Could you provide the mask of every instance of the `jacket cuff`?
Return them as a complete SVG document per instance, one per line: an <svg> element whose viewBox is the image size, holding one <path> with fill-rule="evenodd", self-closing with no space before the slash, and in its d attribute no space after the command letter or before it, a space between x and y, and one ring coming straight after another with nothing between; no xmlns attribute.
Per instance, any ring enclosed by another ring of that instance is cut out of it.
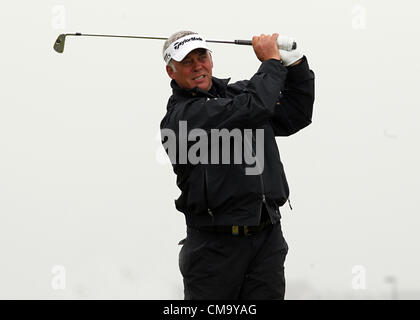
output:
<svg viewBox="0 0 420 320"><path fill-rule="evenodd" d="M313 74L310 70L306 56L303 56L302 61L298 64L294 66L288 67L287 66L288 71L288 75L287 77L289 81L300 81L303 79L313 78Z"/></svg>
<svg viewBox="0 0 420 320"><path fill-rule="evenodd" d="M263 73L274 74L277 76L288 71L288 69L283 65L281 60L271 59L270 59L263 62L262 63L257 73Z"/></svg>

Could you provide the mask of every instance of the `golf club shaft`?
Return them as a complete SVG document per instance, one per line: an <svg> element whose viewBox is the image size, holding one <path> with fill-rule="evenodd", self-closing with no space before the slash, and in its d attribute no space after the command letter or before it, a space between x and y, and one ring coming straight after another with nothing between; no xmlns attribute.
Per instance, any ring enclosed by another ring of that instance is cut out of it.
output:
<svg viewBox="0 0 420 320"><path fill-rule="evenodd" d="M167 38L161 37L153 37L139 36L121 35L115 35L97 34L88 34L76 33L74 34L66 34L66 36L82 36L101 37L108 37L127 38L137 38L141 39L160 40L167 40Z"/></svg>
<svg viewBox="0 0 420 320"><path fill-rule="evenodd" d="M129 38L148 39L153 40L166 40L169 38L161 37L138 36L122 35L118 35L96 34L89 34L75 33L73 34L65 34L65 36L81 36L102 37L106 37ZM215 43L233 44L242 45L252 45L252 41L250 40L236 40L232 41L220 40L206 40L206 42ZM288 38L286 39L291 41L293 43L289 44L289 43L285 44L283 43L286 38L282 36L283 42L282 42L277 43L279 44L279 48L285 50L291 50L296 49L296 42Z"/></svg>

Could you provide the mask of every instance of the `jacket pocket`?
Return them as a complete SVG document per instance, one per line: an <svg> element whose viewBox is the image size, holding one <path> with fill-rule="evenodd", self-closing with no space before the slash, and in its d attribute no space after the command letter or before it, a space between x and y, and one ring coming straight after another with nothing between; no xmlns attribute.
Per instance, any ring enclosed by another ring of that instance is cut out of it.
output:
<svg viewBox="0 0 420 320"><path fill-rule="evenodd" d="M201 165L197 165L191 173L188 182L188 186L184 193L183 201L187 212L192 214L199 215L208 215L207 185L206 178L206 171L205 167Z"/></svg>

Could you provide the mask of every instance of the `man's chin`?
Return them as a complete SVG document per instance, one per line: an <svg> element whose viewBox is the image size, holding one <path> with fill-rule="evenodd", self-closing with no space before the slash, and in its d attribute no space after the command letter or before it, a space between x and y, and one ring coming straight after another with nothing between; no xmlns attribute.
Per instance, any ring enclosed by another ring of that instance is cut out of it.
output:
<svg viewBox="0 0 420 320"><path fill-rule="evenodd" d="M211 79L210 81L206 81L202 83L197 84L196 86L201 89L205 91L206 91L210 90L212 83Z"/></svg>

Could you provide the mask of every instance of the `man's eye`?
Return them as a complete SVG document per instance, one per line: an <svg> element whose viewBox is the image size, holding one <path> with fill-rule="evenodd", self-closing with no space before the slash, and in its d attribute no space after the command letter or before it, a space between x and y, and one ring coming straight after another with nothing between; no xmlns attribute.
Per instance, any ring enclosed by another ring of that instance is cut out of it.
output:
<svg viewBox="0 0 420 320"><path fill-rule="evenodd" d="M191 63L191 60L187 60L182 62L183 65L187 65Z"/></svg>

